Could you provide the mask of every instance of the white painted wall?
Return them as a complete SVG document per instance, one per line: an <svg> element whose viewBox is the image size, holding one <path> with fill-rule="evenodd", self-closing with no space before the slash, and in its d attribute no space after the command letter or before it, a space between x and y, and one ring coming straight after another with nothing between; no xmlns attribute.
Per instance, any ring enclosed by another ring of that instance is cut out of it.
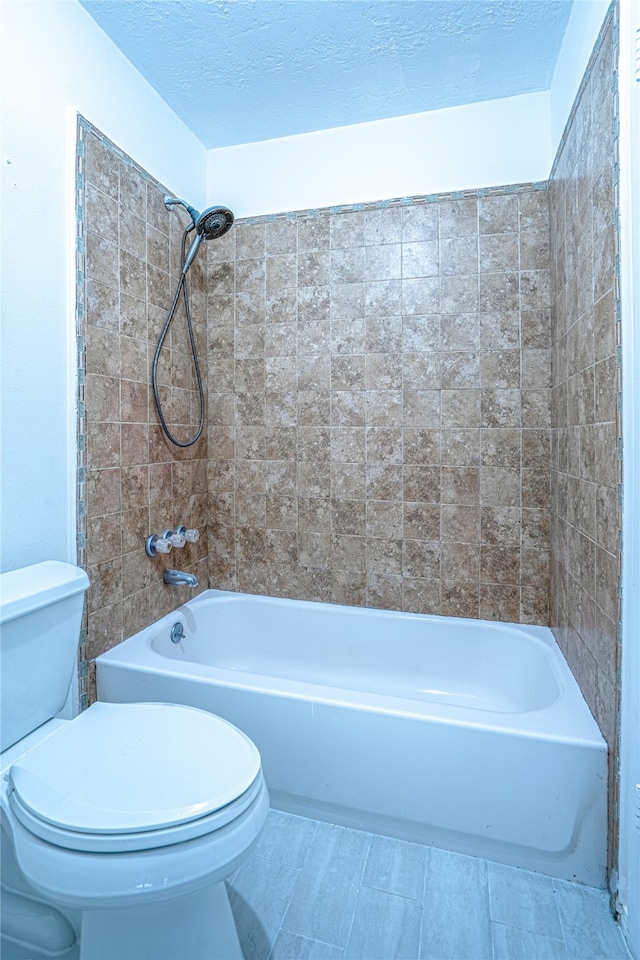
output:
<svg viewBox="0 0 640 960"><path fill-rule="evenodd" d="M1 571L50 558L75 561L75 405L74 168L76 112L80 112L159 180L197 206L205 199L206 150L99 28L76 0L1 0L0 13L2 20L2 203L1 214L2 363L1 498Z"/></svg>
<svg viewBox="0 0 640 960"><path fill-rule="evenodd" d="M571 110L600 30L610 4L610 0L574 0L562 45L556 64L550 90L551 132L552 155L555 156Z"/></svg>
<svg viewBox="0 0 640 960"><path fill-rule="evenodd" d="M551 164L549 113L549 92L542 92L261 142L210 150L208 154L208 204L224 202L240 217L414 195L427 194L547 179Z"/></svg>

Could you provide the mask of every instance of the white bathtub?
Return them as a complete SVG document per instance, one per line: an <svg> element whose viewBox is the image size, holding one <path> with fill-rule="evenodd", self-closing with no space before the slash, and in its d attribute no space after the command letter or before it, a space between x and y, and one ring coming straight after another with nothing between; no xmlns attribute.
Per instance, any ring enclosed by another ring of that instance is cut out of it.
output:
<svg viewBox="0 0 640 960"><path fill-rule="evenodd" d="M607 748L549 628L381 611L209 590L97 659L98 699L110 701L173 701L207 709L239 725L259 746L273 805L284 810L486 858L598 886L605 885ZM169 631L177 621L184 625L185 640L172 644Z"/></svg>

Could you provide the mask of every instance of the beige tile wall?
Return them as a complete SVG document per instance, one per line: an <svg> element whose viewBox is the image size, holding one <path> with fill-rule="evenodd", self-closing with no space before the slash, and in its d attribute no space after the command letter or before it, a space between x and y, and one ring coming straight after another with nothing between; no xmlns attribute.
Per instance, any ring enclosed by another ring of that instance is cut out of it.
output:
<svg viewBox="0 0 640 960"><path fill-rule="evenodd" d="M547 621L550 357L547 194L544 189L514 188L423 202L241 223L225 237L209 244L190 274L194 320L208 396L208 435L187 452L168 446L159 429L148 378L153 352L175 285L184 217L163 207L161 187L88 124L80 124L80 217L85 385L83 493L86 563L90 575L86 659L92 658L184 601L188 592L161 584L162 567L174 565L197 572L202 586L211 586L408 610L543 623ZM159 365L163 403L178 436L192 435L197 419L197 399L181 315ZM145 537L182 521L209 531L198 546L153 562L144 554Z"/></svg>
<svg viewBox="0 0 640 960"><path fill-rule="evenodd" d="M616 299L618 295L616 269L617 231L615 224L617 153L614 28L616 12L614 8L597 46L576 104L550 181L553 352L552 359L552 529L551 626L610 747L612 825L616 815L616 793L619 642L617 628L619 616L620 524L619 487L622 463L618 456L619 416L617 407L620 373L617 363ZM617 832L611 827L612 850Z"/></svg>
<svg viewBox="0 0 640 960"><path fill-rule="evenodd" d="M212 587L431 613L538 623L548 623L550 368L548 201L546 189L507 189L488 195L471 194L367 209L294 215L240 224L220 242L208 244L208 296L210 571Z"/></svg>
<svg viewBox="0 0 640 960"><path fill-rule="evenodd" d="M80 437L84 461L83 516L85 561L90 579L86 656L88 661L186 600L186 588L165 587L162 582L163 567L174 566L197 573L204 589L208 581L207 537L207 434L193 447L183 451L168 444L160 431L150 386L150 368L158 335L162 328L177 280L183 217L164 208L161 187L83 121L79 125L80 162L79 199L82 278L81 346L84 351L84 435ZM181 313L160 358L159 379L167 418L179 439L193 436L198 420L198 400L187 345L184 317ZM144 549L145 537L181 523L203 529L202 540L164 558L148 559ZM203 265L190 273L195 331L202 357L206 355L206 301Z"/></svg>

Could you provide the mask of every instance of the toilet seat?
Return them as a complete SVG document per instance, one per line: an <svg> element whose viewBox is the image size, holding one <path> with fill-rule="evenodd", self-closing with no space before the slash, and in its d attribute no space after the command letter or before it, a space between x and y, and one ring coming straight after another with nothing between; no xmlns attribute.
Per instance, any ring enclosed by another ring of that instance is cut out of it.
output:
<svg viewBox="0 0 640 960"><path fill-rule="evenodd" d="M188 841L219 829L241 815L255 800L262 786L260 755L252 742L233 725L207 712L184 706L151 703L117 704L98 702L14 763L9 770L9 804L16 817L30 833L57 846L85 852L114 852L141 851Z"/></svg>

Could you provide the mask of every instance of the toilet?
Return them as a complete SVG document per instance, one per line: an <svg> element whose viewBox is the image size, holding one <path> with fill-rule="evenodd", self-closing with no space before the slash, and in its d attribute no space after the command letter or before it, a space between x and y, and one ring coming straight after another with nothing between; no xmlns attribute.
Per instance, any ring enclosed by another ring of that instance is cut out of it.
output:
<svg viewBox="0 0 640 960"><path fill-rule="evenodd" d="M0 575L1 732L2 906L2 956L7 960L53 956L71 960L239 960L242 955L224 882L248 856L259 836L268 811L268 795L256 746L240 730L218 717L196 708L160 703L95 703L74 719L60 719L73 676L87 576L81 569L65 563L49 561Z"/></svg>

